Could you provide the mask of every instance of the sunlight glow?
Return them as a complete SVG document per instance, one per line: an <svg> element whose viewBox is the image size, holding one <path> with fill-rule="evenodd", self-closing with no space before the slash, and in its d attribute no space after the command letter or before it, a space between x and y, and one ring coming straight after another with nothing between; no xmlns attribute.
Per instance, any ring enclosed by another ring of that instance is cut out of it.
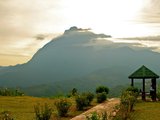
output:
<svg viewBox="0 0 160 120"><path fill-rule="evenodd" d="M73 0L63 0L64 9L63 10L68 14L64 14L66 22L66 24L69 24L69 26L74 25L82 27L86 27L86 26L90 27L94 30L92 31L110 34L117 37L124 36L134 36L136 33L137 35L144 34L142 35L147 34L146 29L145 31L145 26L140 26L136 23L135 22L136 17L138 17L138 15L139 11L143 8L144 4L143 5L143 0L93 0L83 0L79 1Z"/></svg>

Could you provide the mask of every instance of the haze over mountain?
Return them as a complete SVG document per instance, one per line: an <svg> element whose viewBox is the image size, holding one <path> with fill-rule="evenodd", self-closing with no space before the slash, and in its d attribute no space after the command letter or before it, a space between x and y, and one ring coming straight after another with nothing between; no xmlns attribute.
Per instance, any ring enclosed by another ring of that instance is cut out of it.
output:
<svg viewBox="0 0 160 120"><path fill-rule="evenodd" d="M53 91L53 95L54 94L60 91L68 91L75 87L81 91L86 90L93 90L97 86L101 85L105 85L109 87L114 87L118 85L126 84L130 82L128 77L134 70L138 68L142 65L145 65L158 74L160 74L160 63L159 65L160 58L160 54L149 50L151 49L134 47L134 44L126 44L114 43L109 40L111 37L110 35L96 34L87 29L83 29L75 27L71 27L70 29L65 31L64 34L54 39L38 51L29 62L25 63L25 64L7 67L0 67L0 85L8 87L18 87L16 86L25 87L29 87L32 93L36 92L39 94L45 94L45 91ZM50 86L49 88L45 86ZM35 90L35 86L37 86Z"/></svg>

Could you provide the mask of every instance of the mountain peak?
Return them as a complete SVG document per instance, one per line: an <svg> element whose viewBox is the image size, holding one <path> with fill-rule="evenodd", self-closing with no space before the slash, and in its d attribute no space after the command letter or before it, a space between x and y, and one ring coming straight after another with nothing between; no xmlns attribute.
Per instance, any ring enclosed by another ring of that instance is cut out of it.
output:
<svg viewBox="0 0 160 120"><path fill-rule="evenodd" d="M71 27L67 30L65 30L64 34L65 34L73 32L83 32L91 30L89 28L85 29L79 28L77 26L73 26Z"/></svg>

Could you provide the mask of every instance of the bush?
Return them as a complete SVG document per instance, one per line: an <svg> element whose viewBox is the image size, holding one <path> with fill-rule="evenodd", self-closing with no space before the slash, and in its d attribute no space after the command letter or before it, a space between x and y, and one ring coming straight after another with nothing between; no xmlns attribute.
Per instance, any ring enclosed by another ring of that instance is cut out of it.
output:
<svg viewBox="0 0 160 120"><path fill-rule="evenodd" d="M90 105L93 100L94 96L94 94L90 92L86 92L88 93L84 93L81 95L85 96L88 101L88 105Z"/></svg>
<svg viewBox="0 0 160 120"><path fill-rule="evenodd" d="M133 87L129 87L124 91L122 92L121 97L120 96L121 101L118 112L114 118L113 120L129 120L134 119L134 116L130 116L132 115L130 114L132 111L136 103L138 95L138 89Z"/></svg>
<svg viewBox="0 0 160 120"><path fill-rule="evenodd" d="M139 93L139 92L138 88L131 86L127 88L126 91L130 91L134 93L131 93L136 96L134 97L138 97Z"/></svg>
<svg viewBox="0 0 160 120"><path fill-rule="evenodd" d="M13 117L12 117L10 112L8 111L4 111L0 113L0 120L14 120Z"/></svg>
<svg viewBox="0 0 160 120"><path fill-rule="evenodd" d="M98 93L97 96L97 102L100 103L104 102L107 98L106 92L101 92L103 93Z"/></svg>
<svg viewBox="0 0 160 120"><path fill-rule="evenodd" d="M85 95L77 95L75 99L76 103L76 106L78 110L83 110L84 108L85 107L89 105L89 101Z"/></svg>
<svg viewBox="0 0 160 120"><path fill-rule="evenodd" d="M87 118L86 116L87 120L100 120L100 116L95 112L94 113L93 112L91 116L87 116Z"/></svg>
<svg viewBox="0 0 160 120"><path fill-rule="evenodd" d="M24 95L24 93L16 89L5 88L1 88L0 91L0 96L20 96Z"/></svg>
<svg viewBox="0 0 160 120"><path fill-rule="evenodd" d="M72 97L73 96L76 96L78 94L78 90L75 88L73 88L71 92Z"/></svg>
<svg viewBox="0 0 160 120"><path fill-rule="evenodd" d="M100 86L96 88L96 93L101 93L105 92L107 95L109 92L109 88L104 86Z"/></svg>
<svg viewBox="0 0 160 120"><path fill-rule="evenodd" d="M44 104L46 105L42 106L39 104L38 104L34 106L35 114L35 119L38 120L50 120L52 113L52 109L48 106L50 105Z"/></svg>
<svg viewBox="0 0 160 120"><path fill-rule="evenodd" d="M131 91L135 93L138 93L139 92L138 88L131 86L127 88L126 91Z"/></svg>
<svg viewBox="0 0 160 120"><path fill-rule="evenodd" d="M60 99L56 101L55 100L55 105L57 109L58 113L58 115L62 117L66 116L68 112L70 107L71 107L71 103L66 99L62 98Z"/></svg>
<svg viewBox="0 0 160 120"><path fill-rule="evenodd" d="M157 92L157 97L160 102L160 91Z"/></svg>
<svg viewBox="0 0 160 120"><path fill-rule="evenodd" d="M89 92L85 93L80 94L82 95L78 95L75 97L76 105L77 109L79 110L83 110L85 106L86 107L89 106L93 100L94 96L94 94Z"/></svg>
<svg viewBox="0 0 160 120"><path fill-rule="evenodd" d="M135 104L137 100L136 96L134 95L136 94L130 91L124 91L121 96L121 104L126 108L128 112L131 112L132 111Z"/></svg>
<svg viewBox="0 0 160 120"><path fill-rule="evenodd" d="M132 111L135 104L137 100L137 92L130 90L130 87L129 89L127 88L126 90L122 92L121 97L120 109L117 116L116 116L114 120L127 120L131 118L130 113Z"/></svg>
<svg viewBox="0 0 160 120"><path fill-rule="evenodd" d="M90 115L92 116L87 116L87 118L86 116L87 120L107 120L108 119L107 114L106 112L102 113L102 115L99 115L95 112L94 112Z"/></svg>

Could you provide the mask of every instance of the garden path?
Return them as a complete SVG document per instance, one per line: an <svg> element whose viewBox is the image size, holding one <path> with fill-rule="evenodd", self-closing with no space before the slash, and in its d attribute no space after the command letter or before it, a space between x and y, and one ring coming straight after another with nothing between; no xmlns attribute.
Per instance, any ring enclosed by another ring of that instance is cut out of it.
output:
<svg viewBox="0 0 160 120"><path fill-rule="evenodd" d="M116 105L119 105L120 101L120 99L118 98L114 98L107 100L107 101L96 106L81 114L71 119L72 120L86 120L86 116L88 116L92 114L94 112L99 113L97 114L101 114L105 112L107 113L107 115L115 116L116 114L116 113L115 109L114 109Z"/></svg>

